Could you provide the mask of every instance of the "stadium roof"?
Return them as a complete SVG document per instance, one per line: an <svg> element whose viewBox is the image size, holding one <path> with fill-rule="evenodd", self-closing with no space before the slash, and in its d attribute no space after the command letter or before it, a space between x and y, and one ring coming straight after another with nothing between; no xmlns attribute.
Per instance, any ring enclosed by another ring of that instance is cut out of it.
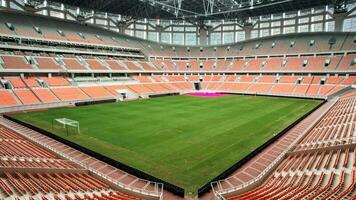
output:
<svg viewBox="0 0 356 200"><path fill-rule="evenodd" d="M301 10L325 5L329 5L339 0L49 0L49 1L62 3L73 6L80 7L84 9L94 10L111 13L120 14L127 16L132 16L136 18L150 18L173 19L209 19L244 18L268 14L286 12L297 10Z"/></svg>

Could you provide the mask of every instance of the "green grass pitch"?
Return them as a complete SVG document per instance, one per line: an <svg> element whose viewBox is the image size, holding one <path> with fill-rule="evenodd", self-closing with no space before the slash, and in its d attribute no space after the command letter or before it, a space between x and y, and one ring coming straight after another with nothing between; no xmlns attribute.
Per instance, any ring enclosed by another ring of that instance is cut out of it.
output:
<svg viewBox="0 0 356 200"><path fill-rule="evenodd" d="M163 97L119 103L104 104L71 108L62 108L36 112L16 114L13 116L18 119L47 130L76 143L136 168L181 187L187 191L196 194L198 188L202 186L248 154L303 115L318 105L321 101L311 100L284 98L228 95L223 97L215 98L184 96ZM82 133L78 135L72 134L68 136L63 130L58 129L52 130L52 120L63 117L79 121Z"/></svg>

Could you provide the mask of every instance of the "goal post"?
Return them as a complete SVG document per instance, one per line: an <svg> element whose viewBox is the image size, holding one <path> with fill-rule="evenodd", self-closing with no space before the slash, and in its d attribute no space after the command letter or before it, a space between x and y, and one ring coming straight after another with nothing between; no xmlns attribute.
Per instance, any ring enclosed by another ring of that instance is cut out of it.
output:
<svg viewBox="0 0 356 200"><path fill-rule="evenodd" d="M67 137L73 130L74 132L72 133L79 134L80 134L80 123L77 121L71 119L65 118L60 118L56 119L53 119L52 122L52 129L53 131L56 127L56 125L58 126L59 124L59 128L63 129L66 133Z"/></svg>

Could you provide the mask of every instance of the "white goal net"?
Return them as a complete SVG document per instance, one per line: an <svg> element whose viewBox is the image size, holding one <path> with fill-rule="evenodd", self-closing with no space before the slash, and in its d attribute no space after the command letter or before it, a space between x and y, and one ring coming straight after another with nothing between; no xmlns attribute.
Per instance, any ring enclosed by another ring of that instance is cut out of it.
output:
<svg viewBox="0 0 356 200"><path fill-rule="evenodd" d="M63 129L66 133L68 136L70 133L79 134L80 134L80 125L78 121L73 120L65 118L57 118L59 119L54 119L52 122L52 130L59 128Z"/></svg>

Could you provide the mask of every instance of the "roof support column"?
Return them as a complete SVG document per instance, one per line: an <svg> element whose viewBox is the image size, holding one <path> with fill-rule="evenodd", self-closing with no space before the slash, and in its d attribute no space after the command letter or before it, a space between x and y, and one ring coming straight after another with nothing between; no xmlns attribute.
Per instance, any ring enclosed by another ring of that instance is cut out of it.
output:
<svg viewBox="0 0 356 200"><path fill-rule="evenodd" d="M164 28L160 25L156 25L156 27L155 28L158 33L158 42L161 42L162 33L164 30Z"/></svg>
<svg viewBox="0 0 356 200"><path fill-rule="evenodd" d="M245 33L245 39L247 40L251 39L251 33L253 28L253 24L251 23L244 23L243 28L243 29Z"/></svg>
<svg viewBox="0 0 356 200"><path fill-rule="evenodd" d="M334 13L333 15L333 18L335 22L335 31L338 32L342 32L343 30L344 19L347 17L347 12L342 12L338 13Z"/></svg>
<svg viewBox="0 0 356 200"><path fill-rule="evenodd" d="M117 23L117 26L119 30L119 33L124 34L125 34L125 29L126 31L127 26L125 22L120 21L120 22Z"/></svg>
<svg viewBox="0 0 356 200"><path fill-rule="evenodd" d="M335 31L340 32L344 31L343 30L343 26L345 18L348 16L347 7L347 0L336 0L334 4L334 9L333 18L335 22Z"/></svg>
<svg viewBox="0 0 356 200"><path fill-rule="evenodd" d="M204 46L207 45L208 31L207 29L203 27L199 27L199 42L200 46Z"/></svg>

